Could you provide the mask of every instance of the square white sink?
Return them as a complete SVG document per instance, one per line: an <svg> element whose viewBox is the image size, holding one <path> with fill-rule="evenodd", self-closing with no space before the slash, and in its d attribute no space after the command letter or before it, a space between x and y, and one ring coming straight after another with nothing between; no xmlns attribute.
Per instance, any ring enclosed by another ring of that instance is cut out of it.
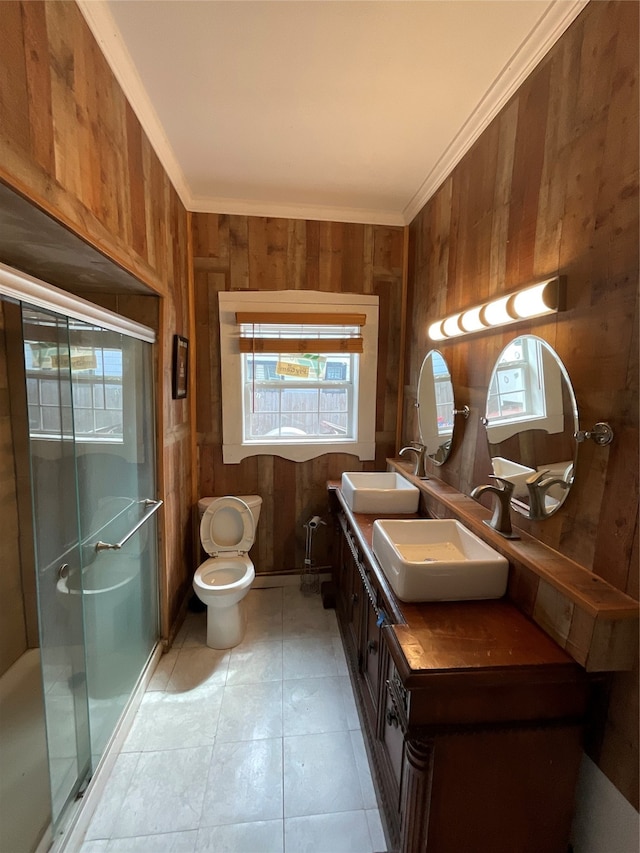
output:
<svg viewBox="0 0 640 853"><path fill-rule="evenodd" d="M457 521L449 519L384 519L374 521L372 545L373 551L397 597L406 602L490 599L501 598L506 592L508 573L508 560Z"/></svg>
<svg viewBox="0 0 640 853"><path fill-rule="evenodd" d="M492 458L492 466L495 475L510 482L514 485L513 497L528 497L528 491L526 481L531 475L536 473L534 469L498 456Z"/></svg>
<svg viewBox="0 0 640 853"><path fill-rule="evenodd" d="M344 499L352 511L367 514L386 513L395 514L412 513L417 511L419 500L419 489L399 474L394 472L346 472L342 474L341 488Z"/></svg>

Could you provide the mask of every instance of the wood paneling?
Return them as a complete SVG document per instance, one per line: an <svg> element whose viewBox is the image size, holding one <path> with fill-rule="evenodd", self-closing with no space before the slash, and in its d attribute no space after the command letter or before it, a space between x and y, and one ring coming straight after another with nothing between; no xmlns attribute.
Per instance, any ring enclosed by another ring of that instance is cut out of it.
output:
<svg viewBox="0 0 640 853"><path fill-rule="evenodd" d="M385 457L395 454L402 301L403 228L209 214L193 214L193 244L195 280L197 371L196 378L199 473L199 495L258 494L264 498L253 555L257 573L301 569L304 564L305 531L302 525L313 515L326 515L326 481L340 476L344 469L383 468ZM380 299L380 313L376 421L376 463L363 463L349 454L331 453L305 463L296 463L274 456L251 457L236 465L222 464L222 444L218 291L249 288L259 290L297 289L376 294ZM321 528L314 542L314 562L318 565L328 564L328 537Z"/></svg>
<svg viewBox="0 0 640 853"><path fill-rule="evenodd" d="M188 265L187 214L75 3L32 0L25 2L0 2L0 179L145 285L147 292L158 294L160 303L156 309L121 300L120 311L132 311L134 318L151 313L159 333L157 352L159 495L165 501L162 514L165 523L161 541L163 632L167 634L189 585L193 563L190 516L192 498L190 401L171 399L171 348L174 333L190 337L191 310ZM109 264L102 265L100 285L91 297L102 304L110 298L106 292ZM65 287L76 292L82 289L82 272L73 270ZM128 291L126 276L115 274L111 293ZM66 241L66 264L73 253L73 241ZM90 291L88 278L83 289ZM146 289L136 284L137 293Z"/></svg>
<svg viewBox="0 0 640 853"><path fill-rule="evenodd" d="M519 518L516 523L534 537L637 599L638 595L638 162L638 2L591 2L483 134L410 226L410 270L405 412L411 412L421 360L431 346L425 334L430 321L560 271L568 280L568 309L555 319L522 324L514 331L486 333L438 345L450 364L457 405L470 404L471 418L460 426L450 461L436 473L466 495L476 485L487 481L491 466L482 424L487 383L494 363L505 344L518 333L533 333L547 340L559 354L573 381L583 428L590 429L599 419L609 421L615 432L614 443L605 449L588 442L579 447L576 483L561 511L542 523ZM612 685L615 698L605 732L601 767L637 808L637 686L631 693L629 676L619 674ZM580 643L586 627L576 622L565 641ZM417 438L415 420L405 420L404 441ZM528 578L521 577L520 595L536 600Z"/></svg>
<svg viewBox="0 0 640 853"><path fill-rule="evenodd" d="M18 494L13 449L10 385L9 381L3 304L0 301L0 514L2 529L0 540L0 564L2 568L3 602L0 623L0 676L28 649L22 586L18 510Z"/></svg>

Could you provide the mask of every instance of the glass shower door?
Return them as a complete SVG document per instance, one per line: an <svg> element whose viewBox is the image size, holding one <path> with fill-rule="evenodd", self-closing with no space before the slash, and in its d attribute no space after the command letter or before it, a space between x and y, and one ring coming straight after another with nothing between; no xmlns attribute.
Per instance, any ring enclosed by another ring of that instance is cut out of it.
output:
<svg viewBox="0 0 640 853"><path fill-rule="evenodd" d="M74 320L69 320L69 331L82 567L82 593L91 742L94 767L102 754L156 642L158 633L156 525L155 512L161 503L155 500L154 406L151 345L137 339Z"/></svg>
<svg viewBox="0 0 640 853"><path fill-rule="evenodd" d="M52 819L55 824L66 804L76 793L90 769L90 740L85 663L82 597L72 584L81 572L78 507L68 330L67 320L50 312L24 306L22 313L28 408L32 506L35 547L39 632L52 805Z"/></svg>
<svg viewBox="0 0 640 853"><path fill-rule="evenodd" d="M155 646L158 634L157 536L155 512L162 502L156 500L152 345L143 340L22 303L22 316L29 419L29 440L40 637L54 828L66 806L97 766Z"/></svg>

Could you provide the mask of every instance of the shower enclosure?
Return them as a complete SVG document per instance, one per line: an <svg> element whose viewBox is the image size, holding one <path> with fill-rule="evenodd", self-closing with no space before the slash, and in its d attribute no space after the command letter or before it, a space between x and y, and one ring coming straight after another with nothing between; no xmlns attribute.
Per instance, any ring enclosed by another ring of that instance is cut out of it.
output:
<svg viewBox="0 0 640 853"><path fill-rule="evenodd" d="M162 502L156 501L152 331L125 321L123 332L116 317L103 311L107 324L79 315L61 314L49 308L23 301L18 306L5 303L4 316L14 315L14 328L21 330L20 355L7 329L6 343L17 494L27 489L31 508L29 520L23 508L18 525L31 527L33 548L21 548L21 577L24 590L32 584L37 632L6 674L10 675L28 655L35 655L40 678L40 706L46 734L46 764L48 768L48 823L54 834L62 823L69 803L78 795L97 766L158 640L158 604L156 511ZM39 839L4 837L14 817L5 811L13 799L32 798L33 791L18 792L21 774L16 771L10 796L0 799L0 847L10 839L17 853L31 853ZM29 608L28 594L24 601L25 613Z"/></svg>

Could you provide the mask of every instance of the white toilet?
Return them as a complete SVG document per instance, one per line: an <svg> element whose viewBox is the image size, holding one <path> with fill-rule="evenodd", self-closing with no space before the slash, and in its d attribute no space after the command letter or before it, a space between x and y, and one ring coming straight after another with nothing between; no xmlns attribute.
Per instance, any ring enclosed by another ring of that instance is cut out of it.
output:
<svg viewBox="0 0 640 853"><path fill-rule="evenodd" d="M207 607L207 646L217 649L231 648L241 642L245 629L245 619L241 603L248 592L255 577L255 569L247 553L253 544L262 501L260 496L247 496L237 497L227 496L216 498L202 498L198 504L201 515L200 537L203 548L210 557L197 568L193 581L193 587L197 596Z"/></svg>

